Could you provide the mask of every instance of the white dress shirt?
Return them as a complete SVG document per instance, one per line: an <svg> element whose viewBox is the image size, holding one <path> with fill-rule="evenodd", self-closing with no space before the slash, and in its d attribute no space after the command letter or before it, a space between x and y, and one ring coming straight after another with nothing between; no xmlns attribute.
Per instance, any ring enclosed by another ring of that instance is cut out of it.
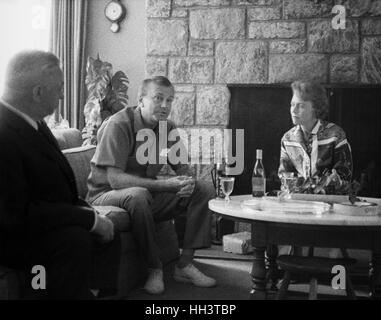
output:
<svg viewBox="0 0 381 320"><path fill-rule="evenodd" d="M21 111L17 109L10 104L4 100L0 98L0 104L1 102L4 106L17 115L22 118L36 130L38 130L38 126L37 122L28 115Z"/></svg>

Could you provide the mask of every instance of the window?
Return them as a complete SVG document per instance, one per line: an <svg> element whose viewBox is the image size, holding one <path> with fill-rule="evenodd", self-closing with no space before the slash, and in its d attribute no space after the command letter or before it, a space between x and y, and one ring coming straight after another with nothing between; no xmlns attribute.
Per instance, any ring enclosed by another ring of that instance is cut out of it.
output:
<svg viewBox="0 0 381 320"><path fill-rule="evenodd" d="M3 91L3 84L7 62L17 52L24 49L34 49L49 50L51 7L51 0L0 0L0 38L1 42L0 59L0 95Z"/></svg>

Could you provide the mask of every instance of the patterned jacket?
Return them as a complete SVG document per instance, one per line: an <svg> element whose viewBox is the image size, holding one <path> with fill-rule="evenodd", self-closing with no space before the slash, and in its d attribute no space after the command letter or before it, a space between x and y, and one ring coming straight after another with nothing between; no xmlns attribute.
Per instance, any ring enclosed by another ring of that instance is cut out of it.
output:
<svg viewBox="0 0 381 320"><path fill-rule="evenodd" d="M298 125L294 127L284 134L281 140L281 145L280 166L278 172L280 176L284 172L294 172L299 176L308 177L321 176L326 168L331 172L334 168L343 180L350 181L352 176L352 160L351 149L346 137L345 132L336 124L327 122L319 119L313 130L309 142L305 143L303 136L302 128Z"/></svg>

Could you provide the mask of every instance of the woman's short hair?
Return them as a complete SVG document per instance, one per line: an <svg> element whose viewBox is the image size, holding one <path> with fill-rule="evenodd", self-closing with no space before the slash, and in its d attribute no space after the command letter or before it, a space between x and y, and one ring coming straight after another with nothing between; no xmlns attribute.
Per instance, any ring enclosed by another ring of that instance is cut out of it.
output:
<svg viewBox="0 0 381 320"><path fill-rule="evenodd" d="M146 80L143 80L139 88L138 93L138 103L142 97L146 96L147 92L147 88L150 83L153 83L159 86L174 88L172 84L169 80L169 79L163 76L155 76L155 77L144 79Z"/></svg>
<svg viewBox="0 0 381 320"><path fill-rule="evenodd" d="M310 101L318 119L324 119L328 116L329 108L329 103L327 93L325 88L320 84L316 82L305 80L297 80L291 84L291 86L293 93L297 92L301 99L305 101Z"/></svg>

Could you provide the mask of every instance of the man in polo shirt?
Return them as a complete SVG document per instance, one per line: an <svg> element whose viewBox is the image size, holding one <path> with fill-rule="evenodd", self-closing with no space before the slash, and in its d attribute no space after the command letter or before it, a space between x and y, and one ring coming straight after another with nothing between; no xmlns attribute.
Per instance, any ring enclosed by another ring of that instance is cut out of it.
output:
<svg viewBox="0 0 381 320"><path fill-rule="evenodd" d="M178 281L192 283L197 286L206 287L211 287L217 284L215 280L205 275L192 264L195 249L209 247L211 239L211 217L207 202L216 195L211 184L203 181L197 181L188 175L189 169L187 164L170 165L178 175L167 179L155 179L163 165L158 163L142 163L138 150L145 142L135 137L145 131L153 132L156 140L155 146L159 146L159 135L168 135L176 125L167 119L170 113L174 96L174 87L167 78L160 76L144 80L139 91L137 107L124 109L115 114L102 124L98 134L98 144L96 152L91 162L91 171L88 181L89 190L87 199L94 205L110 205L122 207L127 211L131 218L132 232L149 267L149 275L144 287L147 292L153 294L161 294L164 290L162 264L159 257L159 250L155 241L155 222L170 220L185 211L187 219L183 244L183 250L179 261L175 267L174 278ZM165 149L155 148L151 149L156 160L163 150L171 147L168 142ZM163 125L167 126L167 130L162 130ZM160 136L167 141L167 137Z"/></svg>

